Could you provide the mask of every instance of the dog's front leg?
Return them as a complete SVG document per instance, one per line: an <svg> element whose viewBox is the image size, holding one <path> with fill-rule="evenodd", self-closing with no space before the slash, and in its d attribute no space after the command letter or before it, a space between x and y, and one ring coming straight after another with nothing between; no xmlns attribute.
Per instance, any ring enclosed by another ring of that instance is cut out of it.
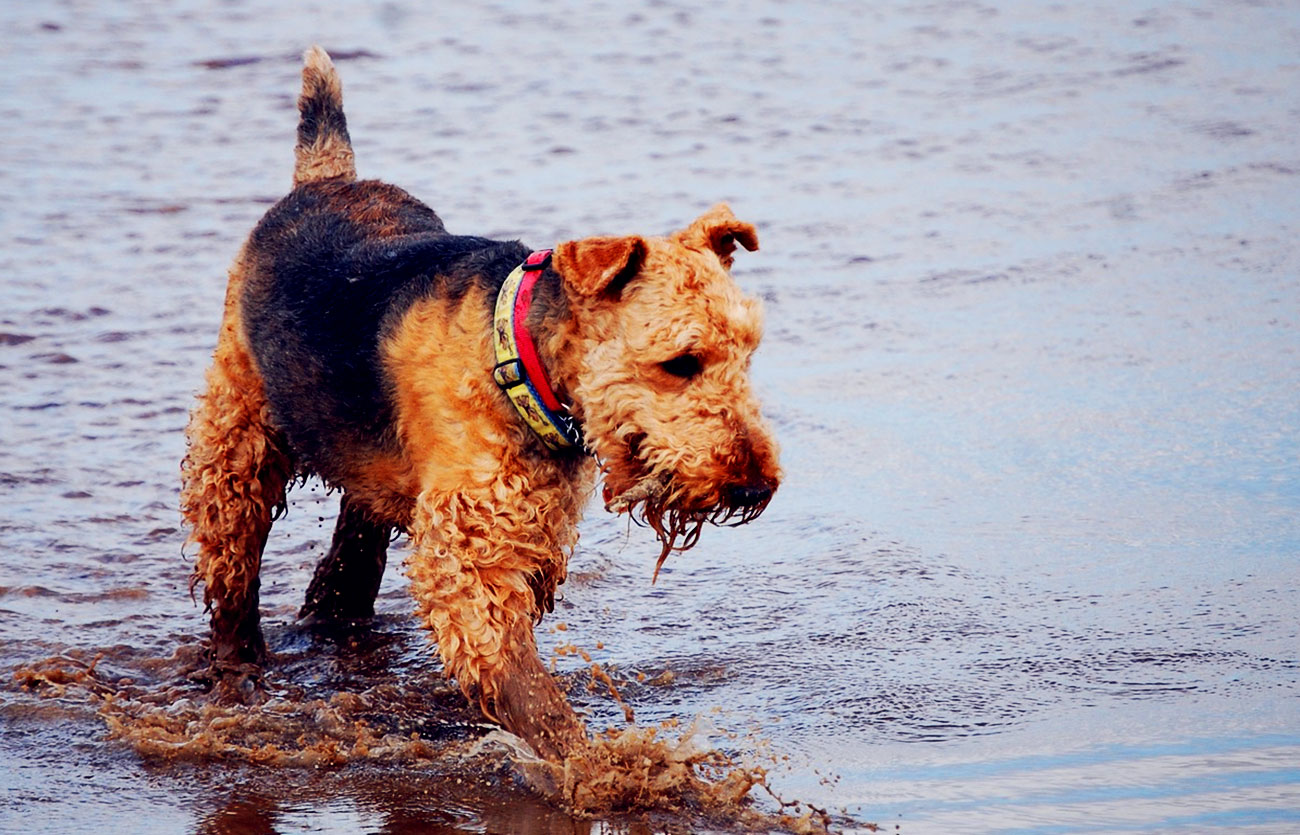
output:
<svg viewBox="0 0 1300 835"><path fill-rule="evenodd" d="M536 588L552 588L564 572L565 544L553 540L554 529L537 523L536 510L493 502L491 490L482 494L426 492L419 501L412 530L415 548L407 566L421 619L432 629L448 674L454 676L467 697L478 702L484 713L527 741L540 756L557 761L586 742L585 727L539 659L532 630L542 611Z"/></svg>

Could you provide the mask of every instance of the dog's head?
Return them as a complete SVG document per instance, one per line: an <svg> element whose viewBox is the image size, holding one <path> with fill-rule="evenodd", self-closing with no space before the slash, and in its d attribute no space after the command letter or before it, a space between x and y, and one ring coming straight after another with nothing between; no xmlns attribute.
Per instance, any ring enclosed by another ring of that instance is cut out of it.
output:
<svg viewBox="0 0 1300 835"><path fill-rule="evenodd" d="M656 530L667 551L692 547L704 521L740 523L755 518L767 505L780 481L777 446L752 391L748 367L763 332L760 302L741 293L729 273L737 245L752 251L759 245L754 227L735 218L728 207L719 204L682 230L666 238L623 237L582 239L558 245L552 263L566 291L572 318L564 349L567 385L588 445L603 467L607 508L636 514Z"/></svg>

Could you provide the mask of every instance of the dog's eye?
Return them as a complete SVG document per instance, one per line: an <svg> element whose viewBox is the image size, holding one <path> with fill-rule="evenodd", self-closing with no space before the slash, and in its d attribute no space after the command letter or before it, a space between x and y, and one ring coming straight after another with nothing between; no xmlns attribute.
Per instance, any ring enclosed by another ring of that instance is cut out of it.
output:
<svg viewBox="0 0 1300 835"><path fill-rule="evenodd" d="M661 368L670 375L684 379L689 379L697 375L701 369L701 363L699 358L692 354L684 354L659 364Z"/></svg>

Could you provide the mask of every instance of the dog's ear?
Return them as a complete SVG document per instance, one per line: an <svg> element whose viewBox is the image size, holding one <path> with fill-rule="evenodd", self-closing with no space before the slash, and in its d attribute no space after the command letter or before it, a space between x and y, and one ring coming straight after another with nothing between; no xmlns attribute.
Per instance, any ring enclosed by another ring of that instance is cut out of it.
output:
<svg viewBox="0 0 1300 835"><path fill-rule="evenodd" d="M690 225L673 236L673 240L689 248L699 250L710 249L716 253L724 268L730 269L733 262L733 254L738 243L750 252L759 249L756 228L751 224L738 220L725 203L719 203L695 220Z"/></svg>
<svg viewBox="0 0 1300 835"><path fill-rule="evenodd" d="M618 294L624 285L638 272L646 256L646 241L640 236L623 237L595 237L561 243L555 248L552 259L553 266L568 287L579 295L596 296L603 293Z"/></svg>

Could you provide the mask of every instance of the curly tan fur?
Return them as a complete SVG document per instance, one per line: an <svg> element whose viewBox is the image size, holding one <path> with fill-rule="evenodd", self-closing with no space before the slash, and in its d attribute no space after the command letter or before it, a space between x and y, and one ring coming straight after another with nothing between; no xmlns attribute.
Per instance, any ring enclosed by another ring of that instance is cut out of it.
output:
<svg viewBox="0 0 1300 835"><path fill-rule="evenodd" d="M562 243L555 248L535 326L539 354L556 391L582 425L589 453L549 454L493 382L492 307L504 275L488 255L520 246L451 236L432 212L395 187L356 181L335 74L324 53L313 49L306 58L294 191L258 225L232 269L217 351L187 432L190 447L183 466L182 509L199 549L195 577L211 610L213 664L257 661L265 654L257 622L257 576L268 531L292 478L316 473L345 495L333 546L315 576L304 613L320 616L366 614L384 564L383 542L392 529L408 533L413 547L406 566L418 615L434 637L447 671L484 713L525 738L542 755L556 760L585 742L585 729L538 658L532 627L550 610L578 539L577 522L600 474L613 507L645 518L668 549L693 546L703 522L754 518L781 481L776 446L749 383L748 368L763 329L760 305L737 289L728 272L736 245L757 249L757 233L720 204L671 237L596 237ZM295 293L297 279L338 287L390 287L399 295L374 323L374 379L357 381L356 353L342 355L350 389L327 393L336 378L320 367L341 332L336 320L348 303ZM368 398L383 397L365 419L346 417ZM477 247L474 258L456 260L457 247ZM340 583L362 584L369 591L341 593ZM363 237L337 253L335 241Z"/></svg>
<svg viewBox="0 0 1300 835"><path fill-rule="evenodd" d="M274 517L285 505L285 491L292 472L291 460L269 418L262 382L251 358L243 331L238 298L246 270L243 252L230 271L223 318L213 362L207 374L207 387L193 411L186 431L188 450L182 465L181 509L190 530L188 542L198 545L197 567L192 582L203 581L205 606L211 613L214 661L224 665L260 661L266 653L258 627L258 596L261 555Z"/></svg>
<svg viewBox="0 0 1300 835"><path fill-rule="evenodd" d="M413 456L420 489L411 534L415 549L407 565L420 616L433 631L449 670L468 689L479 688L478 697L490 716L508 647L523 639L531 646L531 627L542 615L539 599L550 599L564 578L567 559L577 541L576 521L593 482L594 469L588 461L577 466L524 455L529 431L510 410L487 373L465 373L464 356L490 356L491 323L484 304L462 303L456 316L448 317L435 301L415 305L383 348L395 385L398 435Z"/></svg>
<svg viewBox="0 0 1300 835"><path fill-rule="evenodd" d="M775 484L780 480L776 446L748 379L750 359L762 336L762 317L760 303L739 291L723 264L735 247L726 237L743 228L743 241L749 250L758 248L753 226L737 221L725 205L718 205L672 238L627 238L626 248L644 252L636 278L622 288L615 304L605 292L591 292L583 277L603 273L598 257L617 251L606 239L571 242L556 247L555 268L575 287L573 328L557 333L552 350L585 429L591 449L604 464L607 497L616 497L650 474L672 473L670 505L711 509L723 502L722 488L739 480ZM687 381L664 370L663 363L687 353L700 358L702 371Z"/></svg>

